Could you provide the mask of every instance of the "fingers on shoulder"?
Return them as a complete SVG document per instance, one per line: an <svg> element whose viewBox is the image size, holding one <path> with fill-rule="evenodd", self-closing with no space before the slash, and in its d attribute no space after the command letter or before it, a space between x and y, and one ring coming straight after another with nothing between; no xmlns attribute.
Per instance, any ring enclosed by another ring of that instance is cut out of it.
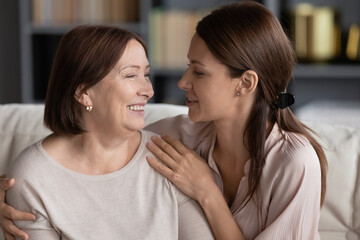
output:
<svg viewBox="0 0 360 240"><path fill-rule="evenodd" d="M15 179L11 178L0 178L0 192L2 191L6 191L14 185L15 181Z"/></svg>

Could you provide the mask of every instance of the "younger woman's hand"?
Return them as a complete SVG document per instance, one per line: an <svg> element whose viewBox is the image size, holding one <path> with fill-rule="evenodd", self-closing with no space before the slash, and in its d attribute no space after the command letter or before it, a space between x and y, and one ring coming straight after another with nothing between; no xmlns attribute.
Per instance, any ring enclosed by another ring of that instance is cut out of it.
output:
<svg viewBox="0 0 360 240"><path fill-rule="evenodd" d="M152 136L152 142L148 143L147 146L150 151L162 161L162 163L153 158L148 155L147 160L151 166L167 178L185 194L194 199L199 201L206 197L206 195L210 193L213 188L218 188L214 180L211 170L206 161L202 158L194 151L183 144L179 141L166 135L162 137Z"/></svg>
<svg viewBox="0 0 360 240"><path fill-rule="evenodd" d="M5 203L5 197L6 191L14 185L16 179L5 178L3 175L0 179L0 223L5 240L15 240L14 235L22 239L28 239L28 235L24 232L19 229L13 224L13 220L18 220L31 221L35 220L35 216L30 213L22 212L13 208Z"/></svg>

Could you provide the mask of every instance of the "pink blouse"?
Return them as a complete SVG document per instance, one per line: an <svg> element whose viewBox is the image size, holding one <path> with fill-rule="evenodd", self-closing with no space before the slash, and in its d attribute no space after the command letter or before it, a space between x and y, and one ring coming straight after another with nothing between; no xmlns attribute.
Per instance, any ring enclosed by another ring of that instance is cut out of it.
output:
<svg viewBox="0 0 360 240"><path fill-rule="evenodd" d="M241 211L239 207L248 189L248 176L250 164L250 159L245 163L244 175L239 184L236 196L230 208L235 219L246 239L293 239L302 239L306 240L315 239L320 239L318 231L318 225L320 214L321 176L319 160L315 151L306 138L298 134L283 132L283 136L276 123L265 143L265 164L260 181L260 188L257 193L259 197L253 197ZM195 150L206 159L213 172L215 180L219 188L223 190L222 178L212 156L216 138L216 133L213 124L209 122L192 123L185 114L176 117L162 120L152 124L146 128L159 134L167 134L178 139ZM257 207L256 200L260 199L261 212Z"/></svg>

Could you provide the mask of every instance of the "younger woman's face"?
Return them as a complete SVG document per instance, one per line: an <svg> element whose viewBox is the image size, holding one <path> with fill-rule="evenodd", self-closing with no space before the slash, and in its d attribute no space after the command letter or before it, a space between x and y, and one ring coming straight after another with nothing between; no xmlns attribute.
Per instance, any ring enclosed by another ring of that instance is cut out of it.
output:
<svg viewBox="0 0 360 240"><path fill-rule="evenodd" d="M193 122L206 121L215 121L223 119L236 117L237 102L236 99L236 87L237 81L231 77L227 67L214 57L203 40L199 35L195 34L192 39L188 52L189 66L183 76L178 83L179 88L186 91L187 100L186 104L189 108L189 117Z"/></svg>

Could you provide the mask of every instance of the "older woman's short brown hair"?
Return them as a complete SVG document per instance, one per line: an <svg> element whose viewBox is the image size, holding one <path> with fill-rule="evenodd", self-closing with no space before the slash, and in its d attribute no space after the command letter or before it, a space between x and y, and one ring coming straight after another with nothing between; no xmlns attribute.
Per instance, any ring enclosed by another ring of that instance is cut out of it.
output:
<svg viewBox="0 0 360 240"><path fill-rule="evenodd" d="M141 43L147 55L147 50L144 41L136 34L114 26L86 25L76 27L62 37L55 55L48 86L45 103L44 124L55 133L60 134L79 134L85 131L83 128L81 104L75 98L76 91L80 85L83 92L96 84L104 78L115 66L122 55L127 44L130 40L134 39Z"/></svg>

